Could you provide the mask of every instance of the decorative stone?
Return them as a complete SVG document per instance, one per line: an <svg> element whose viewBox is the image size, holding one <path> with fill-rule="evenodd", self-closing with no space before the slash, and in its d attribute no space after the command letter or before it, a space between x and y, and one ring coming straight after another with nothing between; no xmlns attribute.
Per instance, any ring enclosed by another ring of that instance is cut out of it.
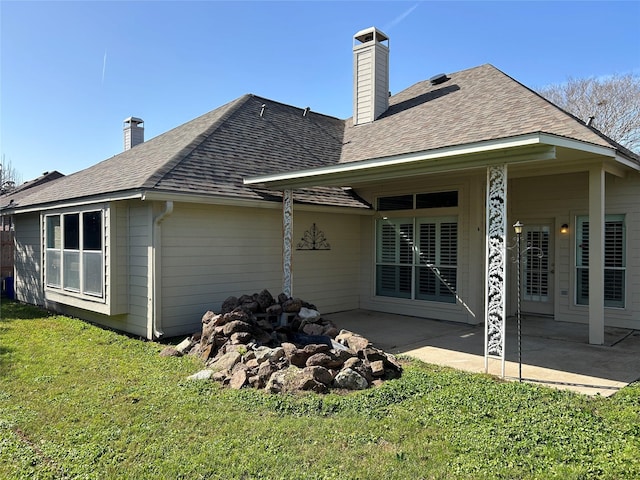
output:
<svg viewBox="0 0 640 480"><path fill-rule="evenodd" d="M265 312L274 302L273 296L271 294L266 288L257 295L256 300L258 304L261 311Z"/></svg>
<svg viewBox="0 0 640 480"><path fill-rule="evenodd" d="M345 330L341 330L339 334L335 338L336 341L340 343L349 347L354 353L358 353L364 350L369 346L370 346L370 342L365 338L359 335L349 331Z"/></svg>
<svg viewBox="0 0 640 480"><path fill-rule="evenodd" d="M283 310L281 305L279 304L274 304L266 308L266 313L270 315L276 316L281 314Z"/></svg>
<svg viewBox="0 0 640 480"><path fill-rule="evenodd" d="M376 360L378 361L371 362L370 365L373 377L381 377L385 375L384 361L380 360Z"/></svg>
<svg viewBox="0 0 640 480"><path fill-rule="evenodd" d="M283 311L287 313L298 313L302 307L302 303L301 300L296 298L297 299L290 299L286 301L282 304Z"/></svg>
<svg viewBox="0 0 640 480"><path fill-rule="evenodd" d="M247 371L244 369L239 369L234 372L229 381L229 386L234 389L239 389L243 387L247 382L248 378L247 377Z"/></svg>
<svg viewBox="0 0 640 480"><path fill-rule="evenodd" d="M302 328L302 330L305 334L310 335L322 335L324 331L324 328L320 325L312 323L306 323Z"/></svg>
<svg viewBox="0 0 640 480"><path fill-rule="evenodd" d="M352 390L362 390L368 388L368 383L365 378L355 371L349 368L345 368L339 372L334 379L334 383L336 387L341 388Z"/></svg>
<svg viewBox="0 0 640 480"><path fill-rule="evenodd" d="M175 348L170 346L166 347L161 351L159 355L162 357L178 357L183 355L182 353Z"/></svg>
<svg viewBox="0 0 640 480"><path fill-rule="evenodd" d="M318 353L309 357L306 362L306 367L317 366L321 366L327 368L331 368L328 366L334 362L332 356L326 353Z"/></svg>
<svg viewBox="0 0 640 480"><path fill-rule="evenodd" d="M210 323L210 321L217 315L212 311L206 311L201 320L202 324L206 325L206 324Z"/></svg>
<svg viewBox="0 0 640 480"><path fill-rule="evenodd" d="M240 362L242 357L240 353L236 351L233 351L226 353L220 357L215 359L210 366L214 371L230 370L239 362Z"/></svg>
<svg viewBox="0 0 640 480"><path fill-rule="evenodd" d="M253 336L248 332L236 332L231 335L230 339L233 344L246 344L250 342L252 340Z"/></svg>
<svg viewBox="0 0 640 480"><path fill-rule="evenodd" d="M192 375L187 377L188 380L207 380L211 378L214 372L213 370L209 369L204 369Z"/></svg>
<svg viewBox="0 0 640 480"><path fill-rule="evenodd" d="M233 333L240 332L249 332L251 329L251 324L239 320L235 320L223 326L223 334L230 337Z"/></svg>
<svg viewBox="0 0 640 480"><path fill-rule="evenodd" d="M220 313L225 314L230 312L234 310L239 304L238 298L234 296L231 296L224 300L222 304Z"/></svg>

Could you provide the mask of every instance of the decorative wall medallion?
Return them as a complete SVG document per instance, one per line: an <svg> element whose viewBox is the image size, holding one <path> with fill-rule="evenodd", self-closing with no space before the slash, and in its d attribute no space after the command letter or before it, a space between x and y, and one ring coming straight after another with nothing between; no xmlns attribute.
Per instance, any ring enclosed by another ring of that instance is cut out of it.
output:
<svg viewBox="0 0 640 480"><path fill-rule="evenodd" d="M331 248L330 244L327 241L324 232L318 229L315 223L313 223L312 227L305 232L301 240L297 245L296 250L330 250Z"/></svg>

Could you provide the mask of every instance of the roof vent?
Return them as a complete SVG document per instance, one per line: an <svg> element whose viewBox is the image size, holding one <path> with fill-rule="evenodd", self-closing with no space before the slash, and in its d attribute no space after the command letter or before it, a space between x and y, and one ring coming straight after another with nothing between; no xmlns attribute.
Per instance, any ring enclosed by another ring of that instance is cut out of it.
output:
<svg viewBox="0 0 640 480"><path fill-rule="evenodd" d="M437 85L441 84L445 82L449 79L446 74L442 73L435 75L429 79L429 80L432 85Z"/></svg>

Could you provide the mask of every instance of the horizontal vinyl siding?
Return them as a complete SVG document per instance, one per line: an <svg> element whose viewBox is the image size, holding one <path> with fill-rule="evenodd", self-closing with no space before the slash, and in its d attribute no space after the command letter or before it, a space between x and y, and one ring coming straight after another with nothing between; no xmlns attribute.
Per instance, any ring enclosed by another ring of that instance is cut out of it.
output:
<svg viewBox="0 0 640 480"><path fill-rule="evenodd" d="M511 202L511 211L521 219L553 219L555 223L555 288L554 292L556 309L555 320L585 323L589 320L587 307L574 305L575 287L574 273L575 263L575 215L588 215L588 174L582 173L513 180L509 186ZM607 214L624 214L626 219L626 271L626 309L605 308L605 325L632 328L640 328L640 175L633 173L621 178L606 174L605 199L605 210ZM558 234L559 226L565 222L571 227L568 235Z"/></svg>
<svg viewBox="0 0 640 480"><path fill-rule="evenodd" d="M196 332L200 327L202 314L209 309L219 311L222 303L227 297L255 293L267 287L275 297L280 291L282 280L281 274L282 228L280 211L219 206L204 206L176 204L173 213L162 222L162 300L162 328L167 336Z"/></svg>
<svg viewBox="0 0 640 480"><path fill-rule="evenodd" d="M176 204L173 212L162 224L162 328L167 336L191 333L201 328L201 317L206 310L219 311L222 303L227 297L255 293L267 288L275 298L282 290L282 215L280 210ZM316 305L324 313L358 307L359 230L357 220L343 215L315 214L294 211L293 295ZM314 222L324 231L332 247L331 251L295 251L296 246L303 234Z"/></svg>
<svg viewBox="0 0 640 480"><path fill-rule="evenodd" d="M40 213L14 215L15 241L15 275L14 284L16 299L23 302L36 305L44 305L44 293L42 283L42 276L41 263L42 259L40 221Z"/></svg>
<svg viewBox="0 0 640 480"><path fill-rule="evenodd" d="M302 212L294 214L293 295L315 305L322 314L359 308L360 256L360 220L358 216ZM311 229L315 222L318 231L323 233L331 249L327 250L300 250L296 249L305 233Z"/></svg>

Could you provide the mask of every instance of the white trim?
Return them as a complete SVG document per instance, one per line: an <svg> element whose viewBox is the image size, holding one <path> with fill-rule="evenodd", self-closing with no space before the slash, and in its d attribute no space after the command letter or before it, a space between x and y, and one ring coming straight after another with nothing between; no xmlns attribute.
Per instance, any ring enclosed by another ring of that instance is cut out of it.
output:
<svg viewBox="0 0 640 480"><path fill-rule="evenodd" d="M471 143L466 145L445 147L433 150L424 151L407 154L403 154L354 162L350 162L304 170L250 177L243 179L244 184L249 185L305 178L330 174L337 174L349 172L356 172L368 169L389 166L395 166L414 163L422 161L497 151L506 149L538 145L542 143L539 134L530 134L520 137L514 137L506 140L502 139Z"/></svg>
<svg viewBox="0 0 640 480"><path fill-rule="evenodd" d="M68 202L64 201L60 201L56 203L47 202L42 204L36 204L22 209L18 206L13 209L7 209L2 215L20 214L38 212L42 212L50 210L56 210L79 208L87 207L94 204L109 203L113 201L136 199L140 199L143 195L140 192L124 194L121 196L115 195L105 195L94 197L85 197Z"/></svg>

